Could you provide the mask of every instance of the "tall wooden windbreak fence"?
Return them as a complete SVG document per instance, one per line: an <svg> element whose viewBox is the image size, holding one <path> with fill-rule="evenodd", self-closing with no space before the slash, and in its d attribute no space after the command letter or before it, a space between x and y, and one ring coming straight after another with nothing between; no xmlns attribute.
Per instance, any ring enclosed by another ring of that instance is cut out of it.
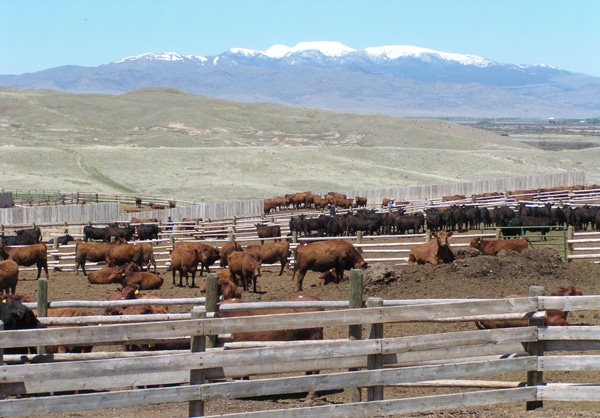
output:
<svg viewBox="0 0 600 418"><path fill-rule="evenodd" d="M189 416L204 416L204 406L214 400L263 396L283 396L294 393L362 388L353 402L333 405L262 411L261 416L270 417L339 416L382 416L523 402L529 409L543 407L543 401L583 402L600 400L599 383L591 383L586 374L600 372L600 356L596 353L600 340L600 326L544 327L543 322L547 308L568 311L598 311L600 296L553 297L538 296L503 299L419 300L392 300L370 299L358 309L347 309L331 302L309 302L312 307L325 307L326 311L230 318L207 317L204 307L194 308L189 319L131 324L102 324L102 317L91 317L88 326L34 330L6 331L0 333L0 348L55 345L157 343L166 339L191 337L189 351L105 355L94 353L57 357L57 361L0 366L0 392L6 399L0 400L0 416L25 416L37 414L134 407L158 403L189 402ZM238 332L317 327L329 328L366 326L367 332L357 338L266 344L257 343L242 350L210 348L211 336ZM416 322L461 323L484 319L503 319L530 318L530 326L521 328L444 332L427 335L396 337L384 329L400 324ZM400 386L453 386L451 393L404 399L391 389ZM122 389L130 386L177 384L159 389ZM352 286L361 286L361 270L351 270ZM298 376L297 372L323 370L319 375ZM60 393L82 390L89 393L66 395ZM569 372L556 374L549 384L543 380L556 372ZM251 380L232 380L246 376L261 376ZM521 374L522 380L514 382L514 373ZM476 391L464 391L463 387L480 388ZM572 380L558 382L556 376ZM26 394L39 396L14 398Z"/></svg>
<svg viewBox="0 0 600 418"><path fill-rule="evenodd" d="M16 204L23 207L0 209L0 224L22 224L58 222L90 222L125 221L134 216L144 218L158 218L164 222L170 215L173 219L192 218L199 218L216 220L231 218L235 216L248 216L261 215L264 209L263 200L259 199L243 201L235 201L207 204L200 204L188 202L179 202L175 208L163 210L145 210L139 213L127 214L119 214L118 206L122 203L135 204L135 195L116 195L81 193L42 192L20 190L14 193ZM581 171L564 172L475 181L449 184L378 189L335 190L351 198L358 196L366 197L370 203L379 203L385 198L393 198L397 201L427 201L439 199L443 196L458 195L470 196L487 193L494 193L519 190L537 190L547 188L585 185L585 173ZM147 198L143 201L160 202L168 207L168 200L161 198ZM85 208L92 203L103 203L108 205L95 209ZM332 190L312 190L313 193L323 195Z"/></svg>

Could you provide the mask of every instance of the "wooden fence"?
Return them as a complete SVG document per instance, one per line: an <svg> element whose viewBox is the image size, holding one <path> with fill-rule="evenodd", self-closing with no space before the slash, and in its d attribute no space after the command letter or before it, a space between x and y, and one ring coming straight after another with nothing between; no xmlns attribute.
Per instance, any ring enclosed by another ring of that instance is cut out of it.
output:
<svg viewBox="0 0 600 418"><path fill-rule="evenodd" d="M134 407L159 403L190 402L189 416L204 416L205 403L224 398L240 398L347 389L350 397L353 388L367 388L365 403L360 396L345 404L262 411L263 417L305 417L382 416L523 402L528 409L543 407L543 401L600 401L599 384L586 381L544 383L544 373L559 371L592 373L600 371L600 326L542 327L546 308L573 312L599 310L600 296L554 297L538 296L482 300L387 301L370 299L358 309L332 309L316 312L229 318L207 318L204 307L193 308L190 319L130 324L101 324L102 318L95 318L97 324L80 327L0 332L0 348L55 345L149 343L192 336L189 351L102 355L94 353L57 357L55 362L42 358L27 364L6 364L0 367L0 393L9 399L0 400L0 416L25 416L37 414ZM366 338L260 344L242 350L206 348L211 336L251 330L258 331L315 327L355 327L366 326ZM485 319L503 319L529 317L531 326L521 328L448 332L426 335L396 337L383 330L396 324L419 322L459 323ZM383 398L383 388L400 385L431 386L454 386L452 393L412 398ZM122 389L130 386L177 384L159 389ZM351 283L362 283L361 270L351 270ZM521 373L522 379L516 383L506 378L508 373ZM322 374L301 376L296 373L320 369ZM90 393L63 395L59 393L83 390ZM250 380L232 380L246 376L261 376ZM14 398L14 395L37 394L33 397ZM463 391L466 386L483 390ZM216 275L210 275L216 287Z"/></svg>

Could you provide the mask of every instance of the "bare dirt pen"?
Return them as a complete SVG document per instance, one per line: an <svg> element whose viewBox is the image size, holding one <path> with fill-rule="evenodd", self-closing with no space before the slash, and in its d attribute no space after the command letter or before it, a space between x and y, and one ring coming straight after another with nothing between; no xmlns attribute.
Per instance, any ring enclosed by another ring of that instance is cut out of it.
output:
<svg viewBox="0 0 600 418"><path fill-rule="evenodd" d="M374 296L386 299L465 298L498 298L516 294L527 295L529 285L543 286L548 293L570 285L576 285L585 295L600 294L600 265L585 261L562 262L556 250L541 246L520 253L503 254L497 257L473 256L473 250L457 250L458 259L455 263L437 266L428 265L411 267L392 264L376 264L365 272L364 299ZM594 417L600 415L600 405L595 403L569 403L547 402L543 409L525 413L525 405L521 403L439 413L423 413L415 416L440 417L570 417L575 409L578 417ZM68 272L51 272L49 283L49 300L105 300L115 289L116 285L90 285L84 276ZM61 417L138 418L187 417L188 403L163 404L140 408L94 411L65 414L44 415L39 417ZM279 268L263 268L258 284L259 293L245 293L242 298L247 301L274 301L287 299L296 295L291 278L291 272L278 277ZM303 397L290 396L276 399L231 400L207 402L206 415L250 411L260 409L290 408L307 404ZM419 323L388 326L385 330L386 337L476 329L473 323L440 324ZM327 300L347 300L349 292L348 281L318 287L316 273L310 271L304 281L305 293ZM182 288L171 286L171 273L162 271L165 282L159 292L162 298L201 297L199 288ZM544 373L544 381L581 382L599 382L599 372ZM411 388L386 388L385 398L417 396L450 392L453 389ZM35 274L30 271L23 272L16 292L36 297ZM310 405L322 405L347 402L348 396L345 392L320 394ZM570 323L600 324L599 314L595 312L575 312L569 316ZM325 329L325 338L348 338L348 329ZM524 375L498 376L499 380L524 381ZM172 306L170 312L189 312L190 306Z"/></svg>

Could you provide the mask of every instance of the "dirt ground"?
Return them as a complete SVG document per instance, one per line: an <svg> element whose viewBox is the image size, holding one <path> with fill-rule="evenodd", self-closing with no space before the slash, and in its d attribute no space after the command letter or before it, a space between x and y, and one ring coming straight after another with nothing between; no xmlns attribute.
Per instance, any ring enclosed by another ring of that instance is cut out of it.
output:
<svg viewBox="0 0 600 418"><path fill-rule="evenodd" d="M496 257L480 256L476 250L456 250L458 258L454 263L438 266L426 265L413 267L390 264L376 264L365 271L365 298L375 296L386 299L439 298L498 298L516 294L527 295L529 285L541 285L549 292L575 284L585 295L600 294L600 265L585 261L563 262L556 250L546 247L535 247L520 254L514 253L501 254ZM595 417L600 415L600 403L570 403L546 402L543 409L527 412L523 403L432 413L424 412L410 416L422 417ZM114 291L115 285L90 285L83 276L62 272L51 272L49 283L49 300L103 300ZM188 417L188 403L155 405L150 407L45 415L38 417L56 417L139 418ZM243 299L249 301L283 300L296 295L290 273L278 276L278 268L264 269L258 281L259 292L243 294ZM286 408L308 405L303 398L281 398L264 400L236 400L207 402L206 415L265 409ZM316 273L309 272L305 278L304 293L316 296L324 300L346 300L349 290L347 281L318 287ZM459 324L408 324L386 328L386 337L454 330L476 330L474 323ZM162 271L165 282L160 291L161 297L168 298L201 296L199 289L172 287L170 273ZM578 381L599 383L600 376L598 372L580 373L544 373L545 381ZM444 393L444 389L400 389L387 389L385 398ZM16 292L35 297L36 285L34 272L23 272ZM347 402L347 393L327 393L310 402L313 406ZM595 312L575 312L569 318L571 323L600 324L599 314ZM347 330L325 330L325 338L343 338L347 336ZM171 311L185 311L188 307L173 307ZM523 380L525 376L513 377Z"/></svg>

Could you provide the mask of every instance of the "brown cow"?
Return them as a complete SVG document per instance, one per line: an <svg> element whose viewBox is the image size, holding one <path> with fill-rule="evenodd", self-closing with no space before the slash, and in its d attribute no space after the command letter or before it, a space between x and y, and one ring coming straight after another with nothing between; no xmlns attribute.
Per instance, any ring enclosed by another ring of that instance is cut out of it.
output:
<svg viewBox="0 0 600 418"><path fill-rule="evenodd" d="M283 241L259 245L251 245L244 247L243 251L248 252L256 256L257 260L262 264L271 264L279 262L281 263L281 267L279 275L281 275L288 264L288 258L290 254L289 246L289 242L284 241Z"/></svg>
<svg viewBox="0 0 600 418"><path fill-rule="evenodd" d="M227 267L227 258L230 253L234 251L242 251L243 249L241 245L236 241L235 240L231 240L222 246L220 250L220 267L223 268Z"/></svg>
<svg viewBox="0 0 600 418"><path fill-rule="evenodd" d="M302 290L302 283L307 271L325 272L335 268L336 275L336 283L342 280L344 270L354 269L363 269L368 268L368 265L353 245L343 240L333 240L329 241L320 241L307 244L298 245L295 250L295 259L294 272L292 278L293 281L297 270L299 273L295 288L298 293Z"/></svg>
<svg viewBox="0 0 600 418"><path fill-rule="evenodd" d="M128 263L122 266L112 267L106 267L91 273L87 276L88 280L90 284L101 284L122 283L124 276L128 275L131 272L138 271L140 270L138 265L134 263Z"/></svg>
<svg viewBox="0 0 600 418"><path fill-rule="evenodd" d="M47 247L45 243L40 243L31 245L15 247L10 247L6 245L2 245L0 248L0 257L4 260L10 259L20 266L31 266L36 264L38 270L37 279L40 279L42 267L44 269L47 280L49 278L47 260Z"/></svg>
<svg viewBox="0 0 600 418"><path fill-rule="evenodd" d="M140 290L152 290L160 288L164 282L163 278L155 274L146 272L131 272L123 277L122 285L127 286L138 286Z"/></svg>
<svg viewBox="0 0 600 418"><path fill-rule="evenodd" d="M93 312L88 310L76 308L48 308L46 317L60 317L65 318L91 316L97 315ZM46 346L47 354L60 353L90 353L93 349L93 345L71 345L67 346ZM37 310L33 308L33 311L37 317Z"/></svg>
<svg viewBox="0 0 600 418"><path fill-rule="evenodd" d="M275 238L275 241L280 241L281 233L281 229L279 225L270 225L257 223L255 226L257 230L257 234L260 239L261 244L264 244L264 238Z"/></svg>
<svg viewBox="0 0 600 418"><path fill-rule="evenodd" d="M122 245L117 245L110 249L106 258L107 267L113 267L126 264L132 262L138 265L142 270L144 263L144 247L140 244L120 244Z"/></svg>
<svg viewBox="0 0 600 418"><path fill-rule="evenodd" d="M357 207L366 207L367 205L368 200L367 197L355 196L355 203Z"/></svg>
<svg viewBox="0 0 600 418"><path fill-rule="evenodd" d="M132 217L131 221L130 222L131 224L135 224L140 223L138 224L147 223L158 223L158 219L156 218L142 218Z"/></svg>
<svg viewBox="0 0 600 418"><path fill-rule="evenodd" d="M280 330L256 332L242 332L232 333L230 338L221 338L218 343L248 341L291 341L314 340L323 340L323 328L308 328L306 329ZM258 309L236 310L217 310L215 317L225 318L264 315L271 315L304 312L314 312L323 311L323 308L276 308ZM287 302L310 301L321 301L317 297L305 295L298 295L297 297L286 300ZM239 303L243 301L237 299L227 299L219 303L219 306L234 303ZM307 398L315 398L317 394L316 391L309 391ZM320 371L307 371L307 374L318 374Z"/></svg>
<svg viewBox="0 0 600 418"><path fill-rule="evenodd" d="M260 272L261 263L253 254L242 251L243 252L232 252L228 257L228 262L229 268L233 282L239 285L240 282L244 291L248 291L251 281L253 285L253 292L257 294L256 282L261 273ZM238 275L241 280L236 280Z"/></svg>
<svg viewBox="0 0 600 418"><path fill-rule="evenodd" d="M435 265L442 263L449 263L453 262L455 258L451 248L448 242L453 233L442 230L432 234L432 238L436 238L436 239L426 243L415 245L410 248L408 262L411 266L419 264L424 264L429 263Z"/></svg>
<svg viewBox="0 0 600 418"><path fill-rule="evenodd" d="M80 266L85 277L87 274L85 268L86 261L97 262L105 261L111 249L115 246L125 243L125 239L120 239L111 243L79 242L76 245L76 275Z"/></svg>
<svg viewBox="0 0 600 418"><path fill-rule="evenodd" d="M222 299L230 299L235 298L240 299L242 295L240 288L234 283L231 277L230 269L222 269L216 271L218 278L218 294L224 298ZM206 290L206 279L200 287L200 292L205 294Z"/></svg>
<svg viewBox="0 0 600 418"><path fill-rule="evenodd" d="M154 254L154 249L152 243L137 243L133 245L138 245L142 246L143 252L142 261L142 265L145 266L146 271L150 271L150 266L154 266L154 274L158 273L157 272L157 268L155 259Z"/></svg>
<svg viewBox="0 0 600 418"><path fill-rule="evenodd" d="M475 323L479 329L493 329L515 327L524 327L529 326L529 321L526 319L515 319L511 320L482 320ZM569 311L551 310L546 310L547 314L545 321L545 325L550 326L568 326L567 318ZM571 286L567 288L562 288L555 292L550 293L548 296L581 296L582 292L574 286ZM507 297L509 298L524 297L517 295L512 295Z"/></svg>
<svg viewBox="0 0 600 418"><path fill-rule="evenodd" d="M150 202L148 204L151 208L152 209L157 210L161 210L165 209L165 205L156 203Z"/></svg>
<svg viewBox="0 0 600 418"><path fill-rule="evenodd" d="M122 300L135 299L137 294L139 290L139 286L136 285L132 286L128 286L120 287L107 298L107 300ZM104 315L122 315L123 307L108 307L104 309Z"/></svg>
<svg viewBox="0 0 600 418"><path fill-rule="evenodd" d="M484 255L496 256L501 250L512 250L520 253L526 249L528 244L532 245L527 238L506 239L490 240L485 240L479 236L471 240L469 247L476 248Z"/></svg>
<svg viewBox="0 0 600 418"><path fill-rule="evenodd" d="M12 260L9 259L4 261L0 262L0 292L14 295L16 291L16 287L18 282L19 270L18 264Z"/></svg>
<svg viewBox="0 0 600 418"><path fill-rule="evenodd" d="M171 254L171 268L173 283L174 287L176 283L176 273L179 272L179 287L183 287L182 283L183 277L185 277L186 283L186 287L188 287L188 273L191 273L192 281L192 287L195 287L195 276L201 257L197 248L191 249L185 248L180 246L174 249Z"/></svg>
<svg viewBox="0 0 600 418"><path fill-rule="evenodd" d="M136 208L141 208L142 206L142 198L140 197L135 197L135 202Z"/></svg>
<svg viewBox="0 0 600 418"><path fill-rule="evenodd" d="M207 244L190 241L178 241L174 243L174 248L182 247L190 249L197 249L200 257L201 270L200 268L200 275L201 277L205 268L207 273L210 273L209 267L215 263L216 261L220 259L220 253L219 249L211 245Z"/></svg>
<svg viewBox="0 0 600 418"><path fill-rule="evenodd" d="M189 218L183 217L185 218L182 218L180 223L177 229L180 230L191 230L191 231L195 230L195 227L198 223L203 221L203 219L201 218Z"/></svg>

